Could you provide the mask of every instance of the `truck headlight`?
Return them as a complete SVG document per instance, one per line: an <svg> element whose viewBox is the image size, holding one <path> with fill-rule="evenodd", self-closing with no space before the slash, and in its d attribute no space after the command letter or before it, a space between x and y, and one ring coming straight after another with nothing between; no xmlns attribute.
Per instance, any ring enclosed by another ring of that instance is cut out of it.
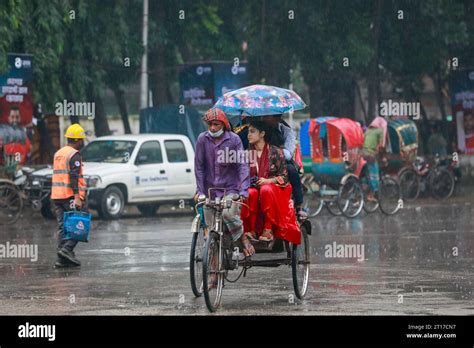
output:
<svg viewBox="0 0 474 348"><path fill-rule="evenodd" d="M94 175L86 178L87 187L90 188L94 188L98 186L101 182L101 180L100 176Z"/></svg>

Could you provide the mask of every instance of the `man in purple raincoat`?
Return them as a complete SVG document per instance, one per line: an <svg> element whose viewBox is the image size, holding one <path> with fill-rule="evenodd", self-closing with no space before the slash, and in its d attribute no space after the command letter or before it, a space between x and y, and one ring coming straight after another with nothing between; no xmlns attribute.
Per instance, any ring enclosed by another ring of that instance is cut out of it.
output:
<svg viewBox="0 0 474 348"><path fill-rule="evenodd" d="M225 114L222 110L214 108L207 111L203 119L208 125L208 131L201 133L196 141L195 162L195 171L197 186L196 198L200 195L208 196L208 188L222 188L226 190L226 197L221 189L213 191L216 197L222 197L226 200L238 197L242 202L248 198L248 189L250 184L249 173L249 164L243 158L244 149L239 136L230 131L230 124ZM256 252L243 232L243 224L240 216L241 204L232 204L231 208L223 210L223 220L230 232L234 241L241 239L244 247L244 255L249 256ZM213 220L212 210L204 208L204 215L207 226L212 226Z"/></svg>

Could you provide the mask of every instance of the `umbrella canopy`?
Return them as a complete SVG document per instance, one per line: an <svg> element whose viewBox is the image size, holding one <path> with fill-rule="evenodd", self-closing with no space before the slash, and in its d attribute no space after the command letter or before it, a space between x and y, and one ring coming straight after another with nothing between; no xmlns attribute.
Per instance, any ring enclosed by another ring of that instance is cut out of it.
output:
<svg viewBox="0 0 474 348"><path fill-rule="evenodd" d="M229 92L223 95L216 103L214 107L222 110L228 115L239 115L246 114L250 116L255 116L274 115L304 109L306 105L299 95L291 90L272 86L260 85L252 85Z"/></svg>

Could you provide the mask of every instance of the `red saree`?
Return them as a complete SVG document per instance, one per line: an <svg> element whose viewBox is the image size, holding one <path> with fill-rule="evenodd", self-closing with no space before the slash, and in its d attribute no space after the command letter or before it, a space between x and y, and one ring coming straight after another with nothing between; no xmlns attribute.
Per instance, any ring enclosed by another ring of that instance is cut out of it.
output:
<svg viewBox="0 0 474 348"><path fill-rule="evenodd" d="M292 188L288 182L286 164L282 150L276 147L266 144L259 159L255 163L251 162L250 175L260 178L276 178L279 184L266 184L258 188L251 187L249 190L248 208L244 206L241 213L245 232L255 231L259 236L263 229L272 229L275 237L296 244L300 244L301 240L301 235L299 227L296 221L295 211L293 206L293 202L291 198Z"/></svg>

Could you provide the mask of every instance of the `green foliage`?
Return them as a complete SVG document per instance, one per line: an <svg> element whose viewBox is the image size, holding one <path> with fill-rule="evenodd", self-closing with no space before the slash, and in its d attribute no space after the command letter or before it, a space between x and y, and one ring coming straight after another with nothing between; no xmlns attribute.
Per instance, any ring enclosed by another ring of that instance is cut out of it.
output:
<svg viewBox="0 0 474 348"><path fill-rule="evenodd" d="M313 110L324 113L348 114L353 106L354 81L368 77L376 50L373 34L375 0L160 0L150 1L149 22L149 41L151 84L159 89L177 85L178 65L189 61L248 59L252 82L273 84L286 87L292 78L297 92L306 95L308 91ZM94 88L94 94L103 94L106 88L135 84L139 78L140 61L143 50L141 43L142 13L143 2L139 0L50 0L0 0L0 70L6 68L6 54L11 51L34 54L35 101L43 103L47 109L62 99L85 100ZM459 57L460 68L474 66L474 23L472 19L474 4L464 0L384 0L382 4L378 67L381 81L388 81L404 93L418 92L423 89L421 77L437 75L442 83L449 77L448 59ZM248 52L241 51L243 41L248 42ZM349 66L343 66L343 58L349 58ZM130 62L130 67L124 65L126 57ZM291 78L290 70L297 72ZM159 73L160 69L165 69L164 75ZM403 20L398 17L403 10Z"/></svg>

